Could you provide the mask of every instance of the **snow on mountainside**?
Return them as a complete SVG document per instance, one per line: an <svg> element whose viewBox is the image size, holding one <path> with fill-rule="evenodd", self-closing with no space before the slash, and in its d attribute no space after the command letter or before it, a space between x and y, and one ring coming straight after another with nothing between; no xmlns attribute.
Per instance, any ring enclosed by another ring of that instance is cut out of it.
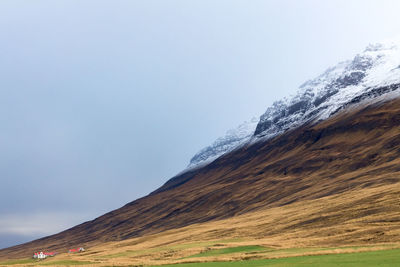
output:
<svg viewBox="0 0 400 267"><path fill-rule="evenodd" d="M258 123L258 119L253 118L247 122L247 121L238 126L236 129L232 129L228 131L224 137L219 138L211 145L203 149L196 154L190 161L189 168L212 161L223 154L232 150L250 139L254 132Z"/></svg>
<svg viewBox="0 0 400 267"><path fill-rule="evenodd" d="M356 56L353 60L340 63L334 67L329 69L321 75L315 79L308 81L301 86L298 92L294 97L275 102L260 118L260 121L255 132L256 136L274 136L294 127L301 125L310 120L323 120L327 118L338 110L350 103L357 97L382 87L400 82L400 55L399 47L393 43L369 45L364 52Z"/></svg>
<svg viewBox="0 0 400 267"><path fill-rule="evenodd" d="M205 148L199 152L192 158L188 167L192 167L205 164L247 142L251 139L256 140L260 138L270 138L311 121L318 121L326 119L338 111L350 105L369 98L373 98L394 91L400 94L400 42L388 42L370 45L361 53L355 56L353 60L342 62L327 70L316 78L301 85L296 95L276 102L260 117L258 125L254 119L249 123L239 126L237 130L228 131L227 135L216 140L212 145Z"/></svg>

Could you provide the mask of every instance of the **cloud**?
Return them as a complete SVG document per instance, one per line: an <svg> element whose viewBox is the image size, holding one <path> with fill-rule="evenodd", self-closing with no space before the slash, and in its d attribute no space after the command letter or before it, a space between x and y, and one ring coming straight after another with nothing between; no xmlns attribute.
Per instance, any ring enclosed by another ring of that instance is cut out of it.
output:
<svg viewBox="0 0 400 267"><path fill-rule="evenodd" d="M80 213L58 212L51 212L53 213L17 214L0 215L0 235L4 235L6 234L13 235L30 237L35 236L45 236L57 233L89 219L87 214Z"/></svg>
<svg viewBox="0 0 400 267"><path fill-rule="evenodd" d="M34 240L42 236L38 236L34 235L32 236L20 235L16 234L0 233L0 249L1 249L9 247L20 244Z"/></svg>
<svg viewBox="0 0 400 267"><path fill-rule="evenodd" d="M34 212L26 213L0 214L0 249L17 245L60 232L83 222L93 219L97 215L86 212Z"/></svg>

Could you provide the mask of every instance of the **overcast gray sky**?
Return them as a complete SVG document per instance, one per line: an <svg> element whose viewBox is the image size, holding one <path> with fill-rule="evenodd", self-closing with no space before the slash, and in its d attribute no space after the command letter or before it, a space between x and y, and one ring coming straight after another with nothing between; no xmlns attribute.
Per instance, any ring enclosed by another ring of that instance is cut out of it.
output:
<svg viewBox="0 0 400 267"><path fill-rule="evenodd" d="M398 14L400 2L395 0L297 1L267 0L263 1L203 0L196 1L150 0L135 1L101 0L58 0L38 1L0 0L0 248L54 233L95 217L151 192L184 168L195 153L231 128L254 116L260 116L273 101L295 92L297 87L306 80L314 77L339 61L351 58L370 43L396 36L400 34Z"/></svg>

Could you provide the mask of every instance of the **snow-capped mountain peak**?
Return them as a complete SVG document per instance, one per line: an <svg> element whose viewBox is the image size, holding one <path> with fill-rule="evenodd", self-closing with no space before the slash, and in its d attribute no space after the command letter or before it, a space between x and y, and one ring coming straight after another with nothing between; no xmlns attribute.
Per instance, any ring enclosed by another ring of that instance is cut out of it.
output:
<svg viewBox="0 0 400 267"><path fill-rule="evenodd" d="M392 84L396 84L400 82L400 55L399 46L393 43L380 43L373 45L369 45L364 52L355 56L353 60L342 62L330 68L318 77L303 84L299 89L297 94L291 98L275 102L260 118L260 121L255 132L256 136L273 136L311 120L322 120L327 118L357 97L372 91L378 87L383 87Z"/></svg>
<svg viewBox="0 0 400 267"><path fill-rule="evenodd" d="M226 135L217 139L214 143L198 152L190 161L189 168L209 162L245 143L251 139L256 140L260 138L264 139L273 137L286 131L302 125L307 122L315 122L326 119L338 111L358 102L392 92L400 95L400 41L386 41L380 43L368 45L364 51L350 60L338 63L336 66L329 68L319 76L302 84L295 95L275 102L260 117L260 121L255 120L242 124L236 129L228 131Z"/></svg>

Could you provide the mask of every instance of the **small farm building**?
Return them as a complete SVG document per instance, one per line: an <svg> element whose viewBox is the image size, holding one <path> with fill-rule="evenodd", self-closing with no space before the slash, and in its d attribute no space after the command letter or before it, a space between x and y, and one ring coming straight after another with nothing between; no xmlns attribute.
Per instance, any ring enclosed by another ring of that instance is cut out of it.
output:
<svg viewBox="0 0 400 267"><path fill-rule="evenodd" d="M82 247L77 248L71 249L67 252L72 253L76 253L85 251L86 250Z"/></svg>

